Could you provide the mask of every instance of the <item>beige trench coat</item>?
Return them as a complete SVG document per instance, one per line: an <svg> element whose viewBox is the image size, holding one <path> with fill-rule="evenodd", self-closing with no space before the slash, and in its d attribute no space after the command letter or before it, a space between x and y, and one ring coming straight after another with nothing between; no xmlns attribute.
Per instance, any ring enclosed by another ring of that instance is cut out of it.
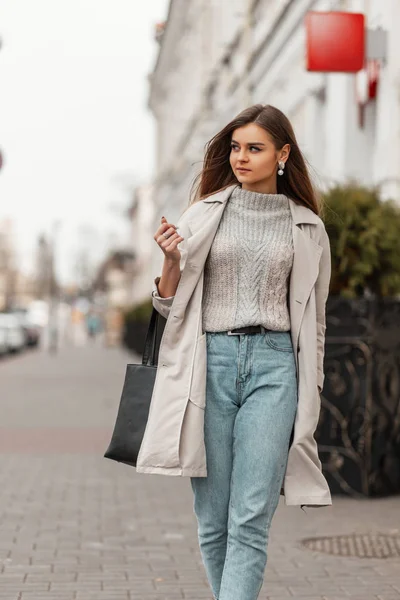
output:
<svg viewBox="0 0 400 600"><path fill-rule="evenodd" d="M167 320L160 344L157 374L153 391L147 425L138 456L136 470L140 473L203 477L207 475L203 427L206 396L206 370L207 366L206 335L202 329L202 298L205 262L225 207L235 185L231 186L191 205L182 215L177 224L184 239L179 246L181 253L181 275L175 296L163 299L158 295L157 284L160 278L156 278L153 293L153 305ZM320 409L320 395L324 379L323 366L325 327L325 308L331 273L330 244L323 222L314 212L289 199L293 225L294 261L290 277L289 302L292 341L295 354L298 384L298 406L282 491L287 505L326 506L332 503L328 485L322 473L316 442L313 435L317 427Z"/></svg>

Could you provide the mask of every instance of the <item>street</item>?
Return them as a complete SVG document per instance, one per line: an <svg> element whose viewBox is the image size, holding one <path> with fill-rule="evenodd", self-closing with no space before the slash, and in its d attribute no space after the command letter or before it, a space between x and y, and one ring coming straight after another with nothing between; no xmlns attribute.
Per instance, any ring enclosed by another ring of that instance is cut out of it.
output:
<svg viewBox="0 0 400 600"><path fill-rule="evenodd" d="M189 480L185 478L140 475L132 468L103 458L113 427L127 362L140 362L140 358L117 349L90 343L83 347L62 349L56 356L38 350L0 362L1 393L0 406L0 600L144 600L211 599L197 543L196 522L192 507L192 494ZM296 507L285 507L282 500L272 524L267 571L260 600L306 599L311 600L400 600L400 558L361 558L336 556L303 547L300 540L314 536L378 533L400 535L400 496L367 501L334 496L334 507L302 510Z"/></svg>

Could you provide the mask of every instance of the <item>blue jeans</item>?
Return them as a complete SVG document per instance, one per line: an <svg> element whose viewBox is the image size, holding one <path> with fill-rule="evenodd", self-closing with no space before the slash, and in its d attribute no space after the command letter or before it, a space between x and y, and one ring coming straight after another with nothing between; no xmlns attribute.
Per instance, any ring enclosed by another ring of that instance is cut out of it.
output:
<svg viewBox="0 0 400 600"><path fill-rule="evenodd" d="M204 432L207 463L207 477L192 477L191 483L194 494L194 510L197 519L200 550L208 579L215 598L219 600L257 600L262 585L267 559L267 548L270 524L278 503L287 463L289 445L297 407L297 380L295 362L290 333L268 331L264 333L228 335L224 332L207 332L207 378Z"/></svg>

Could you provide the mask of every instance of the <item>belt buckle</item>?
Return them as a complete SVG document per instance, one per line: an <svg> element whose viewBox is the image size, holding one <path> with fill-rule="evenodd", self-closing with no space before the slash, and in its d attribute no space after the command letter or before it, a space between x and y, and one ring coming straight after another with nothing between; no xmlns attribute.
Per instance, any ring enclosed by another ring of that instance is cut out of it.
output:
<svg viewBox="0 0 400 600"><path fill-rule="evenodd" d="M228 333L226 334L231 335L245 335L242 333L238 332L234 332L231 330L230 330L226 332ZM264 326L260 325L261 333L265 334L267 330Z"/></svg>

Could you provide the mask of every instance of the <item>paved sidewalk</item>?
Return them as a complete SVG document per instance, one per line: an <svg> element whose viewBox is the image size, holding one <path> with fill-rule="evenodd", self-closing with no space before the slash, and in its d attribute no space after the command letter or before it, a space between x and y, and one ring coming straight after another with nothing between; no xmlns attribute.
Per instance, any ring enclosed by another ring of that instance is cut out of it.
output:
<svg viewBox="0 0 400 600"><path fill-rule="evenodd" d="M0 600L190 600L211 599L198 548L190 482L185 478L138 475L133 468L108 461L102 456L109 439L119 399L126 363L139 360L118 350L89 346L85 348L65 349L56 357L35 353L0 362L1 397L0 404ZM320 535L373 532L400 533L400 498L358 501L335 496L333 508L307 509L280 506L272 524L267 572L260 600L345 600L400 600L400 560L341 558L307 550L299 545L302 538Z"/></svg>

